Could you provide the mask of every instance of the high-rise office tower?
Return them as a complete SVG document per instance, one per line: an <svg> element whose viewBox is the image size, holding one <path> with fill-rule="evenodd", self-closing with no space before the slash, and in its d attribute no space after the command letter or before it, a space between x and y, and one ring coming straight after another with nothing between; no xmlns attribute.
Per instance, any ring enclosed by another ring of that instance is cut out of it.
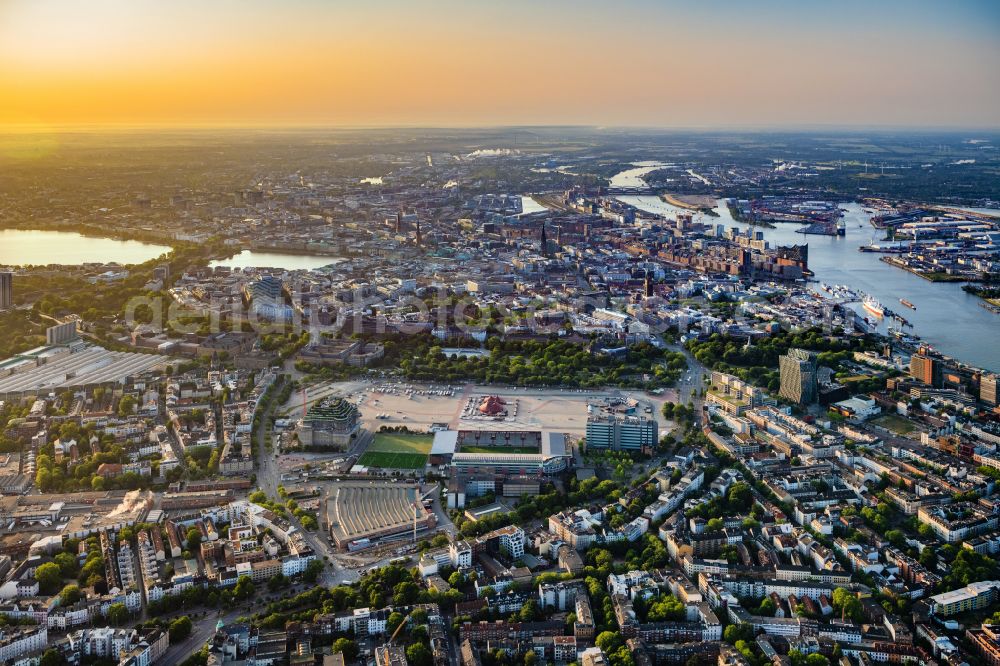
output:
<svg viewBox="0 0 1000 666"><path fill-rule="evenodd" d="M936 359L930 356L927 350L923 347L916 354L911 355L910 370L910 375L915 379L925 384L932 386L941 386L942 372L941 363Z"/></svg>
<svg viewBox="0 0 1000 666"><path fill-rule="evenodd" d="M264 275L249 286L249 293L251 297L251 311L263 318L268 320L282 322L291 320L293 316L293 309L284 303L284 285L281 279L270 275Z"/></svg>
<svg viewBox="0 0 1000 666"><path fill-rule="evenodd" d="M0 310L5 310L13 307L13 273L9 272L0 272Z"/></svg>
<svg viewBox="0 0 1000 666"><path fill-rule="evenodd" d="M998 375L994 374L984 374L980 381L980 399L984 402L990 405L998 405L998 400L997 384L998 382Z"/></svg>
<svg viewBox="0 0 1000 666"><path fill-rule="evenodd" d="M252 288L252 295L254 300L265 299L274 302L278 302L282 300L283 283L279 278L269 275L265 275L253 283Z"/></svg>
<svg viewBox="0 0 1000 666"><path fill-rule="evenodd" d="M800 349L790 349L788 354L779 357L780 380L779 395L800 404L810 404L816 401L817 393L817 365L815 353Z"/></svg>

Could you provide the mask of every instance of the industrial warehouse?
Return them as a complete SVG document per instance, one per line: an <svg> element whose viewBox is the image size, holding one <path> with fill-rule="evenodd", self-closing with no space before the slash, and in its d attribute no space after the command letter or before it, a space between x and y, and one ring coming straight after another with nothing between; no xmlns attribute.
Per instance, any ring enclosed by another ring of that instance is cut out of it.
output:
<svg viewBox="0 0 1000 666"><path fill-rule="evenodd" d="M164 367L172 362L171 358L159 355L110 351L75 338L67 343L49 345L28 351L0 362L0 396L15 397L60 389L106 386L121 384L130 378L151 370Z"/></svg>

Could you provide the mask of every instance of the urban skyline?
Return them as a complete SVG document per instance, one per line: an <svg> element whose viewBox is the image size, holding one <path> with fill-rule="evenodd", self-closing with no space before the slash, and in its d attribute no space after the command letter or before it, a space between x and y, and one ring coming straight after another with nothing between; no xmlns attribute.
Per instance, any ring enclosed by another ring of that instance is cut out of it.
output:
<svg viewBox="0 0 1000 666"><path fill-rule="evenodd" d="M997 0L688 1L228 0L0 0L0 666L963 666L1000 666L1000 7Z"/></svg>

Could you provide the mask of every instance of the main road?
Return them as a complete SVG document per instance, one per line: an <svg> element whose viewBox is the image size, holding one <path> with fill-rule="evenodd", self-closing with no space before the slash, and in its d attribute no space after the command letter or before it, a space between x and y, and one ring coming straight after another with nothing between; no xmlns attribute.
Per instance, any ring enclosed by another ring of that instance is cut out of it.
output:
<svg viewBox="0 0 1000 666"><path fill-rule="evenodd" d="M207 613L204 617L197 619L192 619L193 624L191 633L187 639L178 643L170 645L157 663L163 666L174 666L181 663L191 655L199 650L214 636L217 624L220 620L225 624L231 623L241 615L241 610L232 610L225 614Z"/></svg>
<svg viewBox="0 0 1000 666"><path fill-rule="evenodd" d="M270 425L275 405L269 405L262 416L257 435L257 487L271 498L278 499L278 492L277 488L280 483L280 472L275 459L278 454L267 446L269 436L273 437ZM316 533L304 529L298 519L289 512L288 520L297 529L319 558L325 565L317 580L318 584L326 586L335 585L345 580L353 582L359 578L359 572L340 566L330 545ZM325 510L325 487L319 500L320 514ZM317 522L323 523L322 518Z"/></svg>
<svg viewBox="0 0 1000 666"><path fill-rule="evenodd" d="M685 404L690 401L698 402L701 391L706 387L706 379L710 378L710 371L703 366L685 346L674 344L664 344L667 349L684 354L687 361L688 366L679 379L676 386L677 396L677 402Z"/></svg>

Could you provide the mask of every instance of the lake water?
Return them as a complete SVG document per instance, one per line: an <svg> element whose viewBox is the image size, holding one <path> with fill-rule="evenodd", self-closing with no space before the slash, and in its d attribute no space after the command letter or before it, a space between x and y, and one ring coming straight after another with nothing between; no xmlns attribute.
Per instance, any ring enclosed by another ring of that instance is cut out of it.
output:
<svg viewBox="0 0 1000 666"><path fill-rule="evenodd" d="M87 263L104 263L115 262L125 265L144 263L171 251L171 247L140 242L91 237L72 232L6 229L0 231L0 265L77 265Z"/></svg>
<svg viewBox="0 0 1000 666"><path fill-rule="evenodd" d="M888 308L899 313L914 325L905 331L915 333L944 354L979 367L1000 372L1000 317L979 306L979 298L966 294L957 283L934 283L880 261L881 254L859 252L858 247L880 239L883 234L869 225L870 217L859 204L845 204L846 237L836 237L808 235L795 232L799 224L777 224L775 229L763 228L764 236L772 245L809 244L809 268L821 283L846 285L856 291L872 294ZM672 216L682 210L664 202L655 196L620 196L620 200L644 211ZM700 222L746 228L747 224L734 221L723 201L719 200L715 211L720 217L696 216ZM917 306L915 311L899 303L901 297ZM883 320L879 330L886 332L890 320Z"/></svg>
<svg viewBox="0 0 1000 666"><path fill-rule="evenodd" d="M210 262L209 267L224 267L233 269L256 268L277 268L290 271L299 270L313 270L341 262L343 259L332 256L317 256L275 252L245 250L229 258Z"/></svg>

